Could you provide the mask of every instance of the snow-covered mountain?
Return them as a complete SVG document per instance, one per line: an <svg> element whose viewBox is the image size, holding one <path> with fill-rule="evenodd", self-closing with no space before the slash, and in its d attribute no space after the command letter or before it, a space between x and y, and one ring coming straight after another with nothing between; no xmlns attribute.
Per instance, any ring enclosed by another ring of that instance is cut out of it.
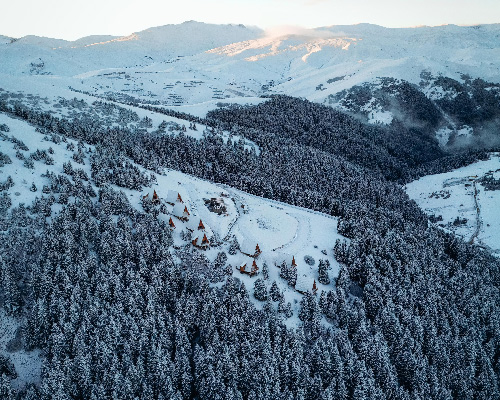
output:
<svg viewBox="0 0 500 400"><path fill-rule="evenodd" d="M156 63L163 63L178 57L191 56L201 53L212 48L226 45L236 41L241 41L256 37L261 31L256 28L248 28L242 25L235 26L231 25L219 26L193 22L186 22L179 25L168 25L149 29L122 37L104 36L90 36L73 41L69 41L32 36L26 36L13 42L13 46L3 46L2 51L2 72L23 74L31 72L25 68L32 63L38 63L40 59L45 64L39 73L63 76L74 76L98 69L115 68L128 68L136 66L146 66Z"/></svg>
<svg viewBox="0 0 500 400"><path fill-rule="evenodd" d="M473 98L470 109L485 108L494 102L496 110L486 118L496 122L499 96L496 84L500 83L500 25L446 26L392 29L368 24L324 27L287 33L266 32L254 27L239 25L213 25L190 21L181 24L156 27L122 37L104 36L91 36L70 42L62 40L28 36L18 39L3 37L0 41L0 86L15 90L46 84L50 87L71 88L118 100L161 104L201 116L221 102L253 103L256 97L277 93L300 97L341 108L373 123L390 123L394 116L408 111L395 106L397 93L393 91L382 105L375 90L383 88L379 78L392 78L411 85L439 108L440 115L432 130L444 147L449 142L456 146L481 145L481 140L469 140L470 134L483 136L484 126L460 119L452 109L464 104L444 106L438 102L444 98L454 99L461 90L470 97L474 96L470 88L455 88L479 78L486 81L477 97L484 103L486 97L489 104L476 104ZM344 100L346 96L357 97L354 107ZM362 98L358 88L364 85ZM405 114L401 119L414 119ZM366 94L368 84L372 93Z"/></svg>
<svg viewBox="0 0 500 400"><path fill-rule="evenodd" d="M464 74L500 83L500 53L499 46L500 24L462 27L451 25L436 27L393 29L367 24L347 26L333 26L284 34L269 34L257 28L234 25L212 25L190 21L179 25L168 25L130 34L124 37L92 36L71 42L61 40L27 36L13 41L7 38L0 42L0 71L5 74L22 75L44 74L66 78L89 90L131 92L138 97L153 93L160 100L168 101L170 93L174 93L182 98L182 104L191 104L211 99L206 92L225 98L252 96L268 93L284 93L322 102L330 95L377 77L388 76L419 84L421 71L457 78ZM116 74L120 72L130 76L117 80Z"/></svg>

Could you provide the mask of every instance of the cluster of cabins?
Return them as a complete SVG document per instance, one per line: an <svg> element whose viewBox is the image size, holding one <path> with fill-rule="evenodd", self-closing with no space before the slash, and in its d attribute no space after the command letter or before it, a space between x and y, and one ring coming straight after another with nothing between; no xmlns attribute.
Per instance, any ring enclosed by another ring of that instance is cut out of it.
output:
<svg viewBox="0 0 500 400"><path fill-rule="evenodd" d="M170 230L177 229L173 217L177 220L182 221L187 229L192 233L191 240L191 244L195 247L202 250L207 250L210 246L210 239L213 234L210 228L204 224L202 219L192 218L190 213L180 194L178 192L170 190L167 195L165 202L173 207L169 222ZM258 243L242 240L239 244L239 252L251 259L241 264L237 269L240 273L253 277L259 273L259 268L257 261L262 252ZM303 295L307 292L315 294L317 291L316 281L314 280L311 288L311 277L306 275L297 276L297 280L294 289ZM297 268L296 257L285 254L274 254L274 265L279 268L284 260L285 263L291 258L290 268ZM225 206L223 207L220 202L215 199L211 199L210 203L205 202L209 208L214 207L211 211L221 214L226 212ZM155 190L152 199L153 204L160 204L161 201Z"/></svg>
<svg viewBox="0 0 500 400"><path fill-rule="evenodd" d="M243 240L240 246L240 252L253 259L251 261L242 263L237 269L238 269L240 273L248 275L251 277L258 274L259 268L257 264L257 260L262 251L258 243L253 248L253 244ZM298 292L302 294L308 293L316 294L318 289L314 278L311 286L311 277L308 275L297 275L297 279L294 288ZM297 264L294 255L290 256L285 254L276 254L275 256L274 265L279 268L283 262L288 263L291 257L290 267L297 269Z"/></svg>
<svg viewBox="0 0 500 400"><path fill-rule="evenodd" d="M256 260L262 252L260 248L258 243L254 246L250 242L246 241L242 241L239 247L242 254L249 257L253 259L251 262L245 262L240 265L238 269L239 269L240 273L248 275L252 277L258 273L259 269Z"/></svg>
<svg viewBox="0 0 500 400"><path fill-rule="evenodd" d="M186 228L192 233L192 238L191 242L194 247L204 250L208 249L210 246L210 242L209 237L212 237L212 232L209 227L205 225L201 219L190 218L191 216L186 204L184 202L181 195L177 191L169 190L165 202L173 207L168 223L171 230L176 229L176 225L172 217L184 223ZM161 204L160 198L154 189L152 200L152 204Z"/></svg>

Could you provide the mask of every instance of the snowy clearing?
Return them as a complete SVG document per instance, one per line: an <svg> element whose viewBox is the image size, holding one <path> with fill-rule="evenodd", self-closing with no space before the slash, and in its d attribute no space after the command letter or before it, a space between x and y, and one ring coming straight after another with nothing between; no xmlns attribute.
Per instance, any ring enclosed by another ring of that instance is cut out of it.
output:
<svg viewBox="0 0 500 400"><path fill-rule="evenodd" d="M489 160L477 162L465 167L446 173L426 176L405 186L406 191L429 216L433 216L432 220L439 226L454 233L468 241L473 241L492 250L495 255L500 256L500 190L487 190L484 183L484 179L492 176L494 180L500 170L500 154L492 153ZM477 229L477 242L474 237Z"/></svg>

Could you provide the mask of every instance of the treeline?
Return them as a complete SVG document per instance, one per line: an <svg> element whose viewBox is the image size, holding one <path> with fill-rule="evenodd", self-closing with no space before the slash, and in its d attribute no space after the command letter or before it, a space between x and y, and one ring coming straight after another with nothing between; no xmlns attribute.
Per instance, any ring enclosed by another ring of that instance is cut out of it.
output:
<svg viewBox="0 0 500 400"><path fill-rule="evenodd" d="M207 118L222 122L222 127L226 129L241 130L251 139L262 145L281 139L285 139L302 146L312 147L335 156L340 156L351 162L373 172L377 172L387 179L404 182L414 177L413 171L426 164L443 158L447 155L440 149L436 140L427 131L415 128L408 128L402 123L396 121L388 127L371 126L333 108L286 96L272 96L270 100L253 107L237 106L212 111L208 113Z"/></svg>
<svg viewBox="0 0 500 400"><path fill-rule="evenodd" d="M402 224L405 218L426 226L426 217L418 208L400 189L398 185L386 181L379 171L371 171L350 162L341 156L309 146L300 145L289 138L277 135L271 140L266 132L248 129L244 136L256 141L261 151L258 157L253 150L245 150L243 138L233 143L231 139L225 142L215 129L206 130L203 141L182 134L174 135L123 128L102 128L98 122L83 115L72 120L55 117L51 114L32 111L18 103L11 105L0 103L1 108L45 129L94 145L98 144L108 149L111 154L123 154L144 167L161 173L165 167L174 169L216 182L224 183L256 195L274 199L339 216L348 213L374 213L373 221L368 223L385 230L390 228L376 223L382 213L394 225ZM378 166L389 161L375 152L372 156ZM303 102L310 107L310 102Z"/></svg>
<svg viewBox="0 0 500 400"><path fill-rule="evenodd" d="M84 94L104 100L110 101L114 103L118 103L144 109L150 111L161 114L195 123L204 124L208 122L203 118L197 117L191 114L162 107L158 101L148 102L144 100L140 100L131 96L127 96L123 99L118 99L111 96L102 96L86 91L80 90L70 87L70 90L75 92ZM122 92L121 96L125 96Z"/></svg>
<svg viewBox="0 0 500 400"><path fill-rule="evenodd" d="M478 78L473 79L465 74L462 82L451 78L442 76L436 77L428 77L433 87L440 88L445 92L445 95L435 101L437 104L460 124L465 124L473 126L480 126L492 121L497 121L500 116L500 84L491 83Z"/></svg>
<svg viewBox="0 0 500 400"><path fill-rule="evenodd" d="M336 103L349 112L368 120L372 112L381 111L390 111L394 118L398 119L407 127L416 127L422 132L426 132L430 136L434 135L433 129L437 128L443 121L443 115L439 108L422 92L422 88L403 80L387 77L383 77L372 83L366 82L341 91L334 95L328 96L329 104Z"/></svg>

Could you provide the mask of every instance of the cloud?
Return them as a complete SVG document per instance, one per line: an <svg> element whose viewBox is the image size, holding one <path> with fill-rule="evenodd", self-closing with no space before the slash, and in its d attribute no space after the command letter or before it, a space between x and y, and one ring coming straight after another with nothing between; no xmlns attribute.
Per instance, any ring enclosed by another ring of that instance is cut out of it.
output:
<svg viewBox="0 0 500 400"><path fill-rule="evenodd" d="M293 25L281 25L268 28L265 32L265 37L270 37L272 38L293 35L314 38L322 38L322 39L334 37L335 35L331 32L326 30L310 29L299 26Z"/></svg>

